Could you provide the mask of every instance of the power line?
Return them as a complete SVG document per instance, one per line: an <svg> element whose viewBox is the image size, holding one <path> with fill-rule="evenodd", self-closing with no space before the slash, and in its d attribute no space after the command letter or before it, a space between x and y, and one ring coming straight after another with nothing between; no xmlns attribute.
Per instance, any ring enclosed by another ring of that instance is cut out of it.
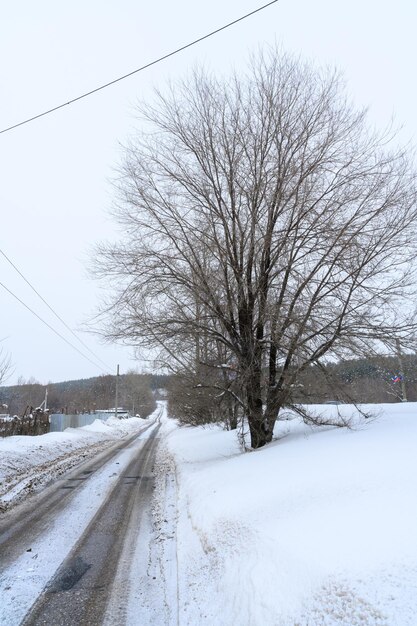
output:
<svg viewBox="0 0 417 626"><path fill-rule="evenodd" d="M0 253L2 255L34 292L42 301L55 316L65 327L80 343L95 359L103 364L107 368L111 370L112 368L96 355L85 343L69 326L49 304L17 267L6 254L3 250L0 249Z"/></svg>
<svg viewBox="0 0 417 626"><path fill-rule="evenodd" d="M64 341L64 342L75 350L84 358L86 359L92 364L100 369L105 373L108 373L108 371L103 369L101 366L91 360L88 356L83 353L73 344L62 335L47 322L42 318L34 311L22 300L17 296L0 281L0 286L4 288L8 293L18 301L38 319L45 325L55 334Z"/></svg>
<svg viewBox="0 0 417 626"><path fill-rule="evenodd" d="M272 0L272 1L216 29L203 36L192 41L132 71L113 80L82 94L70 100L31 117L4 129L0 131L0 135L23 125L27 124L37 119L52 113L64 107L72 104L95 93L115 84L171 57L236 24L246 19L276 3L279 0Z"/></svg>

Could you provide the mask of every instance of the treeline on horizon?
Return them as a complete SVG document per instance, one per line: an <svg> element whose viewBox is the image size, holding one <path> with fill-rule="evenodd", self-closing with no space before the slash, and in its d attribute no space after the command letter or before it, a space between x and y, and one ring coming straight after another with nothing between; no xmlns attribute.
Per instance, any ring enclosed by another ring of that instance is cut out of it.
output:
<svg viewBox="0 0 417 626"><path fill-rule="evenodd" d="M335 400L360 403L387 403L403 401L402 386L398 378L402 373L408 401L417 401L417 354L403 355L403 373L395 356L380 356L311 366L301 374L293 392L293 402L318 403ZM72 380L42 385L33 379L19 381L17 385L0 387L0 403L8 406L7 411L13 415L22 415L26 408L39 406L45 398L45 390L48 389L48 407L51 412L92 412L96 410L115 408L116 375L105 375L87 379ZM119 377L119 405L134 415L138 414L146 418L154 409L157 389L167 389L173 414L178 418L183 406L192 411L212 401L210 389L200 387L197 378L192 376L127 373ZM210 382L208 377L204 382Z"/></svg>
<svg viewBox="0 0 417 626"><path fill-rule="evenodd" d="M318 404L335 401L347 403L392 403L404 401L403 392L405 388L407 401L417 401L417 354L409 354L402 357L403 372L396 356L377 356L364 359L347 360L334 363L312 365L301 373L292 388L288 405L301 404ZM169 414L186 424L224 423L227 428L236 428L239 409L231 398L214 387L218 381L219 369L213 366L198 374L185 374L172 377L168 385ZM238 380L231 380L231 390L238 389Z"/></svg>
<svg viewBox="0 0 417 626"><path fill-rule="evenodd" d="M0 387L0 405L7 405L7 412L13 415L22 415L28 407L38 408L44 399L46 388L48 392L48 408L51 413L57 413L64 412L68 414L86 412L92 412L100 410L114 408L116 391L116 375L104 375L92 378L66 381L43 385L34 379L24 380L19 380L17 385ZM168 377L164 375L148 374L139 374L131 372L119 376L118 406L128 410L131 414L146 417L153 411L156 405L155 398L156 389L166 387Z"/></svg>
<svg viewBox="0 0 417 626"><path fill-rule="evenodd" d="M302 373L299 379L299 383L294 390L295 400L313 403L319 403L335 399L345 402L366 403L391 403L405 400L412 401L417 401L417 354L403 354L402 359L402 368L396 356L376 356L365 359L357 359L328 364L324 366L313 365ZM403 388L407 397L403 399ZM403 386L401 380L405 381Z"/></svg>

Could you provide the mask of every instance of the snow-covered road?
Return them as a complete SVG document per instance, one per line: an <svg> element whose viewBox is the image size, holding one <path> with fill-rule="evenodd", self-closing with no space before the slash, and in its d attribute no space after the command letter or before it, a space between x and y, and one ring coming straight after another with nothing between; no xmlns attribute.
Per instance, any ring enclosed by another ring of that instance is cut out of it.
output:
<svg viewBox="0 0 417 626"><path fill-rule="evenodd" d="M112 593L113 581L120 555L124 554L121 569L129 572L130 560L122 549L131 524L136 536L143 510L149 510L152 491L152 466L161 414L163 409L161 406L151 419L137 421L135 431L86 464L78 465L76 470L59 479L40 494L4 516L0 528L1 570L0 575L0 623L9 626L21 624L64 624L101 623L106 606ZM115 587L115 603L118 595Z"/></svg>
<svg viewBox="0 0 417 626"><path fill-rule="evenodd" d="M274 441L263 449L247 453L240 449L236 434L217 427L182 428L168 418L164 402L151 420L103 424L62 434L57 450L45 436L18 441L0 442L11 449L0 460L0 479L10 506L10 492L25 493L18 485L30 477L29 464L39 476L44 465L55 482L27 502L32 517L22 517L22 504L4 513L0 528L0 624L7 626L45 624L127 626L354 626L417 626L415 603L417 588L417 403L389 404L364 407L376 420L361 420L354 406L319 406L311 408L326 416L339 411L353 418L354 430L325 427L313 429L292 415L276 424ZM103 445L107 448L63 476L55 475L55 461L64 464L66 454L72 463ZM42 503L49 500L47 517L42 514Z"/></svg>

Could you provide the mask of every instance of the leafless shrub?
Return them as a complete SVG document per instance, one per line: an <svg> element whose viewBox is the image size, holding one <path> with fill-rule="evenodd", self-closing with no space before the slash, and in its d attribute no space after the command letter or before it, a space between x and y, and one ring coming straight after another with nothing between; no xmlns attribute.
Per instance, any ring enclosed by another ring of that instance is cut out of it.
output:
<svg viewBox="0 0 417 626"><path fill-rule="evenodd" d="M4 354L2 350L0 350L0 385L2 385L12 373L12 364L10 355Z"/></svg>
<svg viewBox="0 0 417 626"><path fill-rule="evenodd" d="M0 436L3 437L18 435L25 435L30 436L41 435L49 432L50 428L49 419L49 414L39 411L34 411L34 412L24 417L17 416L0 419Z"/></svg>

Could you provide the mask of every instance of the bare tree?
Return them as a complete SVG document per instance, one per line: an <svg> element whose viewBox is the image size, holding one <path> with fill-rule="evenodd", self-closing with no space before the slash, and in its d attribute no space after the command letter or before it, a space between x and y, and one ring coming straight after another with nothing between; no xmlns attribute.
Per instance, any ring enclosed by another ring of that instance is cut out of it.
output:
<svg viewBox="0 0 417 626"><path fill-rule="evenodd" d="M2 350L0 350L0 386L4 383L11 374L12 370L11 356L4 354Z"/></svg>
<svg viewBox="0 0 417 626"><path fill-rule="evenodd" d="M123 406L130 411L132 415L139 415L142 417L147 417L156 409L156 402L151 390L150 385L149 376L139 374L135 371L131 370L121 377L120 392L120 399Z"/></svg>
<svg viewBox="0 0 417 626"><path fill-rule="evenodd" d="M415 283L416 231L416 178L407 150L393 148L389 137L368 130L365 111L356 112L347 99L338 75L321 71L272 50L255 58L245 76L219 80L200 71L165 94L157 93L155 104L141 108L150 130L134 138L128 146L118 182L119 200L115 213L124 233L124 242L99 248L97 274L111 280L114 292L101 311L109 316L105 331L108 337L162 352L165 363L180 371L198 370L199 365L208 365L215 346L222 345L224 360L216 365L231 375L217 385L235 396L248 417L252 448L258 448L271 440L279 410L290 401L296 379L307 367L326 358L347 357L378 346L387 337L399 337L405 346L416 329L411 306Z"/></svg>

